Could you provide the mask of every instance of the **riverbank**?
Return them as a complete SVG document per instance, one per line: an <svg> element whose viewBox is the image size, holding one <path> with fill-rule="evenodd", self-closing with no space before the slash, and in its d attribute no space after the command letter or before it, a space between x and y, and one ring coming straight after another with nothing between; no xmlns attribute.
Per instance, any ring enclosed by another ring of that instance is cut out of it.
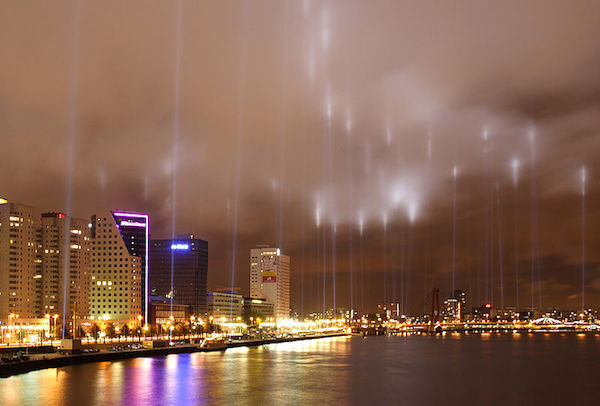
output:
<svg viewBox="0 0 600 406"><path fill-rule="evenodd" d="M43 358L26 360L0 364L0 378L5 378L14 375L21 374L37 370L51 368L57 368L84 363L114 361L140 357L150 357L181 353L206 352L223 351L226 349L209 349L201 348L197 345L187 344L181 345L150 349L139 349L119 351L110 351L93 353L75 354L66 355L58 353L44 354ZM345 336L349 334L343 333L331 333L327 334L296 337L277 338L256 340L245 340L235 341L227 343L227 348L248 347L315 339Z"/></svg>

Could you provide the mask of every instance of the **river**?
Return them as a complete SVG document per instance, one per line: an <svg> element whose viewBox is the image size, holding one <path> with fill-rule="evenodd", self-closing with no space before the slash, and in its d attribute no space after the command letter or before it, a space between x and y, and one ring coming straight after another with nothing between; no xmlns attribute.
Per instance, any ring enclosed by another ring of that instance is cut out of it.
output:
<svg viewBox="0 0 600 406"><path fill-rule="evenodd" d="M0 405L109 405L113 404L176 405L211 404L244 405L262 405L305 404L309 405L342 404L466 405L597 404L600 397L600 335L568 334L450 334L426 336L368 337L339 337L268 345L255 348L237 348L217 353L177 354L152 358L140 358L114 362L93 363L32 372L0 380Z"/></svg>

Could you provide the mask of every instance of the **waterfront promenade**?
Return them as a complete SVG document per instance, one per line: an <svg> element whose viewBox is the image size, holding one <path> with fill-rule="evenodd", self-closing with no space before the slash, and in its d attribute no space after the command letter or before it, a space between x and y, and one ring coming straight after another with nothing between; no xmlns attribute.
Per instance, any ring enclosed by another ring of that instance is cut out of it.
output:
<svg viewBox="0 0 600 406"><path fill-rule="evenodd" d="M171 354L200 352L223 351L229 348L248 346L256 346L289 342L342 336L349 335L343 332L326 333L302 336L296 336L276 338L241 340L234 340L226 343L226 348L216 348L210 349L202 348L197 344L192 344L187 340L180 344L166 346L159 348L145 348L114 351L110 349L108 345L103 344L86 346L98 348L99 352L93 352L77 354L68 354L54 351L52 347L11 347L12 353L21 352L38 348L45 348L48 352L27 355L29 359L10 362L0 362L0 378L47 368L56 368L83 363L113 361L141 357L161 356Z"/></svg>

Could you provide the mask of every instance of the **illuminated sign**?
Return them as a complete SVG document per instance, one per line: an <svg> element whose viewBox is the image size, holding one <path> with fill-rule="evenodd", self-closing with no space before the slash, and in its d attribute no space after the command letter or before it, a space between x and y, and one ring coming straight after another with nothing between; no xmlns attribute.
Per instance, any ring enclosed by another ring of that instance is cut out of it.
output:
<svg viewBox="0 0 600 406"><path fill-rule="evenodd" d="M171 246L171 250L189 250L189 245L187 244L183 244L177 243L179 244L172 244Z"/></svg>
<svg viewBox="0 0 600 406"><path fill-rule="evenodd" d="M145 223L127 220L124 220L120 222L120 226L143 227L147 227Z"/></svg>
<svg viewBox="0 0 600 406"><path fill-rule="evenodd" d="M277 271L275 270L267 270L262 272L262 279L263 283L275 283L277 280Z"/></svg>
<svg viewBox="0 0 600 406"><path fill-rule="evenodd" d="M1 198L0 198L0 204L5 204L9 202L5 199Z"/></svg>

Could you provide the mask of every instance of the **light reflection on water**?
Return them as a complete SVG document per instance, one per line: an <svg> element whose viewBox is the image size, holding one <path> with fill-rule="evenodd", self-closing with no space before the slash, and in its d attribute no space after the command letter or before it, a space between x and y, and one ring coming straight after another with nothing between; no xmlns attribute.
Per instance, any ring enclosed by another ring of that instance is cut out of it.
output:
<svg viewBox="0 0 600 406"><path fill-rule="evenodd" d="M169 356L87 364L33 372L0 380L0 405L38 404L51 405L74 404L275 404L481 404L568 403L594 401L600 392L596 384L597 361L600 357L597 336L583 336L568 334L492 334L487 334L350 338L338 338L304 341L250 348L243 347L215 353L175 354Z"/></svg>

